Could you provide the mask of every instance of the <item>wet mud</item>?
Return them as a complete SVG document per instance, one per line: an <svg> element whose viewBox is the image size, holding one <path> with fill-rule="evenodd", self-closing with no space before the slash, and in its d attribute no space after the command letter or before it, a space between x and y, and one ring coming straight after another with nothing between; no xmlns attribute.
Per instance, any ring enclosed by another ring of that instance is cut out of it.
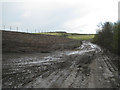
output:
<svg viewBox="0 0 120 90"><path fill-rule="evenodd" d="M64 51L56 51L49 53L39 53L21 54L17 53L5 54L3 55L3 59L2 68L3 66L2 75L2 84L3 88L114 88L119 87L119 83L118 71L116 67L111 61L113 59L112 56L109 56L106 54L104 52L100 47L87 41L83 41L81 46L80 47L75 49L76 50Z"/></svg>

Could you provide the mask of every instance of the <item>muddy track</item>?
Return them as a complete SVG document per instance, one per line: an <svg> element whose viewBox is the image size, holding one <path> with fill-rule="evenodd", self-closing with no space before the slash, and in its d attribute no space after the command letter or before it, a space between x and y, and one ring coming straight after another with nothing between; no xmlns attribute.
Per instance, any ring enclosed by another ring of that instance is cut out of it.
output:
<svg viewBox="0 0 120 90"><path fill-rule="evenodd" d="M30 54L24 55L12 55L14 56L4 55L3 58L3 84L3 88L115 88L119 86L118 82L119 80L118 75L118 71L116 67L111 61L113 57L109 56L108 55L103 53L104 51L98 46L89 42L83 41L83 44L78 48L74 51L58 51L44 55L41 55L41 53L34 53L34 55ZM9 58L6 57L10 56L9 57Z"/></svg>

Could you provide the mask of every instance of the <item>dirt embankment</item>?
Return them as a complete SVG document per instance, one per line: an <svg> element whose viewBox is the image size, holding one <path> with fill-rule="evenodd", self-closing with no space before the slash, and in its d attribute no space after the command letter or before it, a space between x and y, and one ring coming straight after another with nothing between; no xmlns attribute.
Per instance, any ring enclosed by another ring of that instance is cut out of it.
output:
<svg viewBox="0 0 120 90"><path fill-rule="evenodd" d="M2 31L2 45L3 53L6 52L48 52L52 50L58 50L69 49L73 49L79 46L80 46L81 42L79 41L74 40L70 39L60 36L45 35L41 34L34 34L26 33L14 32L6 31Z"/></svg>

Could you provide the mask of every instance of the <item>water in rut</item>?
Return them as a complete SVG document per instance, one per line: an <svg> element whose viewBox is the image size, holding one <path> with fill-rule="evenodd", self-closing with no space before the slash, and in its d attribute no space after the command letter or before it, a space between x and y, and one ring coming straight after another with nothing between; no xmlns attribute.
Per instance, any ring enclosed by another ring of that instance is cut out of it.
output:
<svg viewBox="0 0 120 90"><path fill-rule="evenodd" d="M57 51L49 53L41 53L21 54L4 54L3 57L3 66L2 77L3 81L2 82L3 88L13 88L11 87L18 88L107 88L118 87L118 75L116 66L113 64L111 62L112 57L109 56L103 53L103 50L98 46L89 42L85 41L83 41L83 43L80 47L73 51Z"/></svg>

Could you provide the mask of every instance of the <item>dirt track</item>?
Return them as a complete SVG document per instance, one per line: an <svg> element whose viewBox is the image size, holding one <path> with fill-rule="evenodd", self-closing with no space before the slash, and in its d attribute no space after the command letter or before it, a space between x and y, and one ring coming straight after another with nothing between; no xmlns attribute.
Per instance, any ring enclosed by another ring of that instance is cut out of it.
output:
<svg viewBox="0 0 120 90"><path fill-rule="evenodd" d="M107 55L108 54L104 54L103 50L98 46L89 42L83 41L83 44L78 48L74 51L56 51L51 53L41 54L43 53L25 54L4 54L3 57L3 88L13 87L18 88L115 88L119 86L118 82L118 80L119 82L117 69L115 65L111 63L112 57Z"/></svg>

